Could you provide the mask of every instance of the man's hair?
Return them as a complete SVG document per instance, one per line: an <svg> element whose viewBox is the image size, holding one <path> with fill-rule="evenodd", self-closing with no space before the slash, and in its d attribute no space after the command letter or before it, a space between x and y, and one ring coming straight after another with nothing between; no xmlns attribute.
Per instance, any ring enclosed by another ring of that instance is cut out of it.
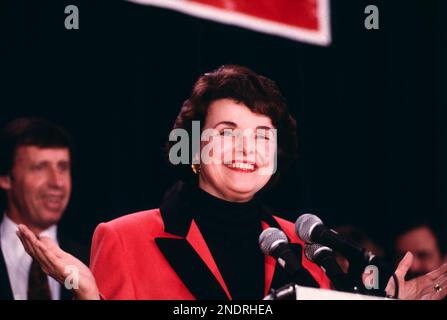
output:
<svg viewBox="0 0 447 320"><path fill-rule="evenodd" d="M67 148L71 154L71 140L69 134L61 127L47 120L39 118L19 118L8 123L3 129L0 134L0 176L8 175L10 174L14 164L17 148L21 146L35 146L41 148Z"/></svg>
<svg viewBox="0 0 447 320"><path fill-rule="evenodd" d="M416 229L425 227L430 230L434 236L436 240L441 253L443 255L447 253L447 247L445 231L443 227L444 223L433 218L431 219L425 217L419 216L412 217L408 217L405 221L401 221L399 225L394 230L394 245L399 238L407 233Z"/></svg>
<svg viewBox="0 0 447 320"><path fill-rule="evenodd" d="M194 84L190 98L185 101L177 117L174 125L174 129L180 128L185 129L192 137L192 121L199 121L202 125L205 121L210 104L215 101L221 99L231 99L238 103L242 103L255 113L267 116L271 119L273 125L277 130L277 135L278 139L277 146L278 169L272 180L276 180L280 172L290 165L292 161L296 158L297 152L296 122L289 112L285 100L274 81L260 75L245 67L236 65L224 65L213 71L201 75ZM168 154L170 148L175 142L168 142L166 148ZM187 167L187 173L192 174L190 167Z"/></svg>

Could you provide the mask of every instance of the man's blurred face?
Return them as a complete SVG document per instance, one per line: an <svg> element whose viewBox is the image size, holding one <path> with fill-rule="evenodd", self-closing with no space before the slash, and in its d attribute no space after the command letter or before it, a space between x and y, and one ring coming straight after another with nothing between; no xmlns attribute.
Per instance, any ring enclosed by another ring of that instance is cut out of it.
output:
<svg viewBox="0 0 447 320"><path fill-rule="evenodd" d="M436 238L432 231L426 226L421 226L408 231L401 235L396 242L396 250L398 257L402 258L407 251L413 252L414 258L413 263L407 275L407 280L430 272L439 267L442 263L442 255Z"/></svg>
<svg viewBox="0 0 447 320"><path fill-rule="evenodd" d="M1 186L6 190L8 199L8 209L13 217L19 217L20 222L28 225L34 228L43 230L54 224L58 223L67 206L71 192L71 187L70 154L68 148L41 148L34 146L21 146L16 149L15 159L9 179L9 184Z"/></svg>

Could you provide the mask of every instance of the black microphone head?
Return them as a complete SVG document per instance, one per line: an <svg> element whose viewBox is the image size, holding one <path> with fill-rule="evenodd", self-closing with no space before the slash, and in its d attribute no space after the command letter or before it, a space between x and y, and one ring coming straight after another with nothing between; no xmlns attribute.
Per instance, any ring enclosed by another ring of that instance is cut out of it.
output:
<svg viewBox="0 0 447 320"><path fill-rule="evenodd" d="M332 254L333 251L329 247L320 245L315 243L313 244L306 244L304 249L305 255L307 259L313 262L317 262L318 259L321 254L327 253Z"/></svg>
<svg viewBox="0 0 447 320"><path fill-rule="evenodd" d="M276 228L271 227L266 229L260 234L259 239L259 245L261 249L262 252L266 255L271 255L271 252L281 243L283 243L287 244L288 243L288 239L284 232Z"/></svg>
<svg viewBox="0 0 447 320"><path fill-rule="evenodd" d="M307 213L302 215L296 220L295 225L295 231L298 236L305 242L307 243L311 243L315 242L311 239L312 232L317 225L323 225L323 224L322 220L315 215Z"/></svg>

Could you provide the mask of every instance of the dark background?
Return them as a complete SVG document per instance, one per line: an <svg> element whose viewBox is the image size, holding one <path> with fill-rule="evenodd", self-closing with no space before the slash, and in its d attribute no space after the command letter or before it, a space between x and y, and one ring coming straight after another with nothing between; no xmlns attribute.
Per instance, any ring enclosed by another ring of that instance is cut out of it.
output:
<svg viewBox="0 0 447 320"><path fill-rule="evenodd" d="M182 102L187 98L195 79L202 73L226 63L243 64L275 80L288 100L290 109L298 121L300 154L292 170L267 200L279 215L294 220L301 213L312 211L330 225L353 224L360 226L382 245L396 226L413 215L429 216L443 223L446 219L445 185L446 171L445 108L447 101L446 30L447 6L445 1L410 0L400 1L331 1L332 44L327 47L306 44L195 18L171 11L119 1L3 1L0 5L1 66L0 126L19 116L43 116L65 126L73 136L76 146L73 171L73 196L61 227L78 240L88 244L95 226L99 223L131 212L157 207L165 191L176 179L163 160L162 149ZM364 8L369 4L378 5L380 12L380 29L368 31L364 27ZM66 30L64 8L70 4L78 5L80 13L80 30Z"/></svg>

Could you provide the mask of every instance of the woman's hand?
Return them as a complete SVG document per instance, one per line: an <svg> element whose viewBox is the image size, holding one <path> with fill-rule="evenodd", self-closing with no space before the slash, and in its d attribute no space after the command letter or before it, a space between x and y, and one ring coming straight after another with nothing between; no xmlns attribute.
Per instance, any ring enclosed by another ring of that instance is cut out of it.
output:
<svg viewBox="0 0 447 320"><path fill-rule="evenodd" d="M439 300L445 298L447 294L447 263L444 264L436 270L408 281L405 281L405 275L412 265L413 259L413 255L409 252L408 252L400 262L395 272L399 286L399 299L414 300ZM395 286L393 277L391 278L387 286L386 291L388 295L394 295L394 290Z"/></svg>
<svg viewBox="0 0 447 320"><path fill-rule="evenodd" d="M66 288L71 289L76 299L83 300L96 300L100 299L99 292L93 275L87 266L78 259L62 250L48 237L38 237L24 225L19 225L17 233L27 253L37 260L44 272L58 281L61 285L66 287L66 279L73 280L73 284L77 284L77 288Z"/></svg>

